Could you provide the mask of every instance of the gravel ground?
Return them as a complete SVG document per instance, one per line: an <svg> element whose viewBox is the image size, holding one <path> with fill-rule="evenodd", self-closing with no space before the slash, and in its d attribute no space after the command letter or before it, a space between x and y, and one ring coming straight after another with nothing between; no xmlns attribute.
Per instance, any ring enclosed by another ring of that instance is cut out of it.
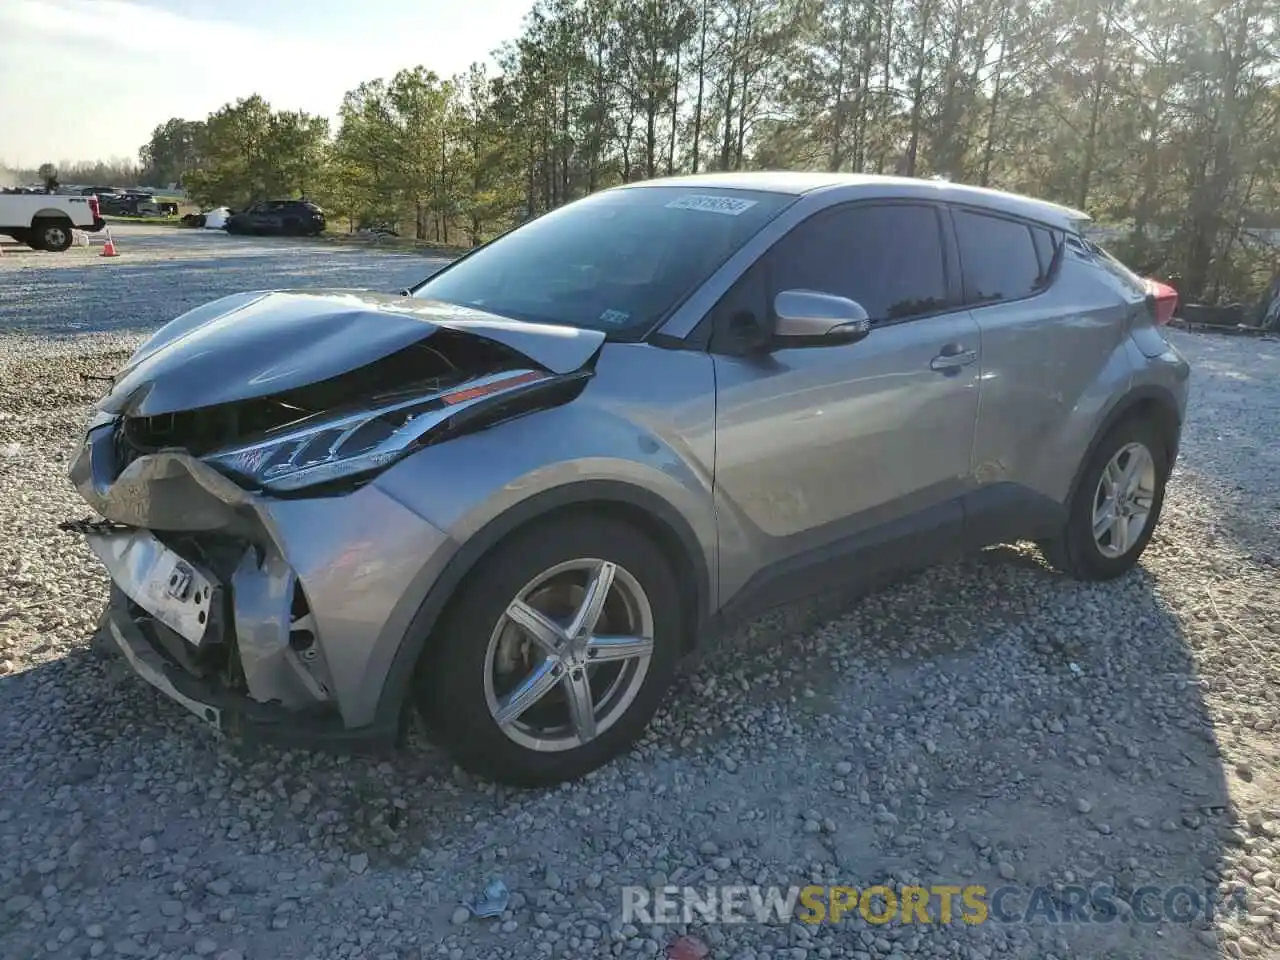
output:
<svg viewBox="0 0 1280 960"><path fill-rule="evenodd" d="M658 957L674 935L695 934L717 960L900 957L1156 957L1277 956L1280 920L1280 343L1227 337L1172 335L1196 368L1191 417L1160 527L1140 569L1112 585L1082 586L1048 571L1033 548L998 548L859 600L837 597L786 609L755 622L688 663L649 737L629 756L578 784L547 792L515 792L471 782L425 743L390 758L348 758L223 746L147 685L87 650L107 585L83 543L53 527L85 512L64 477L74 433L94 392L77 374L111 372L143 332L186 307L237 288L365 284L394 290L431 269L420 257L139 228L116 231L122 258L7 254L0 261L0 626L0 957L326 958ZM1244 890L1248 914L1187 923L1119 918L1108 924L917 924L623 925L620 886L808 883L1017 885L1026 896L1034 885L1204 886ZM507 914L492 920L467 919L458 902L498 876L514 891Z"/></svg>

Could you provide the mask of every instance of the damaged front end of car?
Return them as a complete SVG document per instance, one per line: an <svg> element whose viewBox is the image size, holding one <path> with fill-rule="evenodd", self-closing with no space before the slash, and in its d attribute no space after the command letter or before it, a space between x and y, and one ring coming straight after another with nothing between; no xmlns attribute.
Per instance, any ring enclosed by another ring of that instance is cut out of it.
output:
<svg viewBox="0 0 1280 960"><path fill-rule="evenodd" d="M430 557L453 549L446 534L378 488L378 476L425 447L572 399L591 374L589 362L599 344L579 343L576 358L557 345L551 353L514 349L510 341L526 347L527 331L505 337L502 326L475 331L436 310L411 319L419 328L386 339L390 352L372 359L353 351L360 365L335 374L332 357L317 366L329 375L311 383L284 343L262 364L278 375L245 368L246 339L271 340L269 328L250 333L220 317L215 324L235 333L238 370L221 363L218 336L199 324L197 346L185 334L157 350L140 349L93 412L69 475L86 502L104 519L67 522L63 528L83 535L110 575L113 587L102 633L139 675L218 730L296 743L370 745L391 742L402 730L403 713L378 701L388 637L405 629L406 613L393 605L412 591ZM388 303L377 301L345 306L345 320L328 319L329 331L387 321ZM205 394L220 402L172 409L175 404ZM189 381L196 374L210 378L205 391ZM204 374L186 361L203 355Z"/></svg>

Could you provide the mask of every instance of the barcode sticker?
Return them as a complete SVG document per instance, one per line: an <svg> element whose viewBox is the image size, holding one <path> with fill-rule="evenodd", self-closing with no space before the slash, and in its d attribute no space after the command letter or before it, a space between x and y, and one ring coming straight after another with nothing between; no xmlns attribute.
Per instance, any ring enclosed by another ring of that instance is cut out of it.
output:
<svg viewBox="0 0 1280 960"><path fill-rule="evenodd" d="M693 210L736 216L756 205L757 201L736 197L709 195L695 195L680 196L665 205L667 208Z"/></svg>

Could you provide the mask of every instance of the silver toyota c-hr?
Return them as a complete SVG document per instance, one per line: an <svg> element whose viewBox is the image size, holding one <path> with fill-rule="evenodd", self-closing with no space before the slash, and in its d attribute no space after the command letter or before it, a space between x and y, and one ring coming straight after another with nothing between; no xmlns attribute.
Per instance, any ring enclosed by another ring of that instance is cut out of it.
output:
<svg viewBox="0 0 1280 960"><path fill-rule="evenodd" d="M868 582L1000 541L1037 540L1052 563L1073 577L1103 581L1131 568L1150 540L1179 443L1190 369L1161 333L1177 302L1172 290L1134 275L1081 233L1084 214L1030 198L939 182L849 175L758 173L661 179L600 192L520 226L397 296L358 290L252 292L223 298L173 319L134 354L93 409L71 477L99 518L76 522L114 581L102 634L143 678L222 731L304 743L367 745L397 741L413 708L464 768L514 784L552 783L584 774L628 747L658 707L681 654L725 624L802 595Z"/></svg>

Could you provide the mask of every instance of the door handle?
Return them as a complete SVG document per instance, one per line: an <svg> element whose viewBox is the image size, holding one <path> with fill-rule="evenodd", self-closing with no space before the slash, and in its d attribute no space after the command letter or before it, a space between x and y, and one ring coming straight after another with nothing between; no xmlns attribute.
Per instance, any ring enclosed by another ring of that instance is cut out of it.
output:
<svg viewBox="0 0 1280 960"><path fill-rule="evenodd" d="M931 369L944 372L957 370L973 363L978 359L977 351L965 350L961 345L953 344L944 347L941 353L933 358L930 363Z"/></svg>

